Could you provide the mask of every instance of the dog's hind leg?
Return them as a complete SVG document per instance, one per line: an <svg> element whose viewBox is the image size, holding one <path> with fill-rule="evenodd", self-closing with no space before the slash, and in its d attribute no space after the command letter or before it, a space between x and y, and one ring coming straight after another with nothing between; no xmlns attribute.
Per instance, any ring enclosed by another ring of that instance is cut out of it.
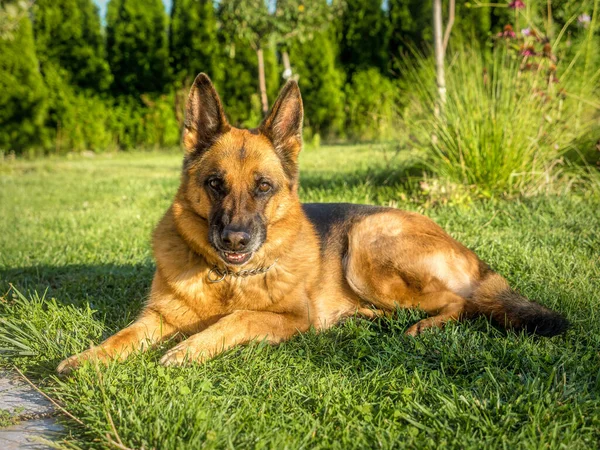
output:
<svg viewBox="0 0 600 450"><path fill-rule="evenodd" d="M472 263L477 263L476 257L466 249L454 241L432 222L424 217L398 211L389 211L366 217L353 226L348 235L348 248L345 260L345 276L349 286L364 300L383 310L392 311L397 308L420 308L431 316L408 328L407 334L415 335L428 328L441 327L447 322L465 317L467 301L465 296L469 294Z"/></svg>

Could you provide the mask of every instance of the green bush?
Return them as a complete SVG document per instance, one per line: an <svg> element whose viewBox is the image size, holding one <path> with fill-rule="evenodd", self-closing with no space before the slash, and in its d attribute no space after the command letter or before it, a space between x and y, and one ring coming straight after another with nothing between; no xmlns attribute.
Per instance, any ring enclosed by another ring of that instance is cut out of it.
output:
<svg viewBox="0 0 600 450"><path fill-rule="evenodd" d="M335 45L331 40L331 32L320 32L304 42L294 42L290 48L291 65L294 73L298 75L298 80L303 96L305 119L305 128L312 136L317 134L327 137L343 134L344 118L344 87L345 75L336 65Z"/></svg>
<svg viewBox="0 0 600 450"><path fill-rule="evenodd" d="M113 139L114 145L123 150L127 150L136 148L167 147L179 145L179 127L173 105L174 101L172 95L164 95L158 96L142 95L143 105L126 97L117 99L113 105L110 116L107 122L107 127Z"/></svg>
<svg viewBox="0 0 600 450"><path fill-rule="evenodd" d="M111 144L111 137L106 127L106 123L110 114L110 105L105 101L87 91L78 91L70 84L66 82L68 75L64 69L48 62L45 67L44 79L48 93L47 99L49 107L48 114L45 125L50 136L50 140L45 149L55 153L77 152L85 150L102 150L108 148Z"/></svg>
<svg viewBox="0 0 600 450"><path fill-rule="evenodd" d="M569 80L569 74L554 66L557 62L548 45L542 43L538 46L527 40L523 44L513 41L502 41L494 51L490 63L476 46L456 52L451 58L452 62L446 69L447 100L437 115L438 99L433 63L430 59L420 58L412 69L410 81L415 93L405 115L411 114L408 126L422 144L430 149L429 165L432 171L453 182L479 186L482 190L512 192L534 187L546 181L565 153L587 136L592 124L589 120L589 108L582 109L579 99L582 85L578 80Z"/></svg>
<svg viewBox="0 0 600 450"><path fill-rule="evenodd" d="M396 137L398 92L398 86L392 81L382 75L377 69L372 68L367 70L355 72L346 88L346 132L350 138L360 140L388 140Z"/></svg>
<svg viewBox="0 0 600 450"><path fill-rule="evenodd" d="M14 25L14 32L0 37L0 152L13 151L20 153L26 149L41 146L45 143L46 134L43 125L46 114L46 90L38 68L38 62L35 51L31 23L26 15L22 15ZM15 3L15 8L20 7Z"/></svg>
<svg viewBox="0 0 600 450"><path fill-rule="evenodd" d="M43 73L47 64L59 65L63 69L73 85L98 91L105 91L110 85L112 77L105 56L104 38L97 9L92 0L36 0L33 12L33 20L36 51Z"/></svg>
<svg viewBox="0 0 600 450"><path fill-rule="evenodd" d="M167 95L156 96L142 95L141 103L127 97L115 99L100 96L87 91L76 90L73 86L64 81L67 77L63 69L51 64L46 67L45 80L48 91L48 100L49 108L46 125L50 138L46 151L57 153L78 152L87 150L100 151L115 149L127 150L138 147L165 147L177 145L179 140L179 126L175 116L173 96Z"/></svg>

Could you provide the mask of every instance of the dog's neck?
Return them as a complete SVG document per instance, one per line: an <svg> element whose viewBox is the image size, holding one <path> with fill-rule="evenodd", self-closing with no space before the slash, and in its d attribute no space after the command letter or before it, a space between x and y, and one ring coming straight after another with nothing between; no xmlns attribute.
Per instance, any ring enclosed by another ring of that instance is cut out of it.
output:
<svg viewBox="0 0 600 450"><path fill-rule="evenodd" d="M236 278L246 278L252 276L265 274L267 272L277 263L277 259L273 263L268 266L259 267L242 269L238 271L234 271L228 268L229 267L220 268L216 265L210 270L207 276L207 281L212 284L217 283L224 281L227 277Z"/></svg>

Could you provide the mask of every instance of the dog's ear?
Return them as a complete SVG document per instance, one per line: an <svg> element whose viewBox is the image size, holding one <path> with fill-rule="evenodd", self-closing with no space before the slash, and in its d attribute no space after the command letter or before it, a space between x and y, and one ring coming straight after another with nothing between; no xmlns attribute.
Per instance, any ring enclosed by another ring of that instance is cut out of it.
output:
<svg viewBox="0 0 600 450"><path fill-rule="evenodd" d="M182 142L188 154L195 151L202 151L208 149L214 142L218 136L228 131L230 127L228 123L219 97L209 77L205 73L200 73L196 78L190 91L187 101Z"/></svg>
<svg viewBox="0 0 600 450"><path fill-rule="evenodd" d="M286 169L291 175L295 176L297 169L297 158L302 146L303 105L299 87L296 81L290 80L285 85L281 91L272 109L258 129L271 140Z"/></svg>

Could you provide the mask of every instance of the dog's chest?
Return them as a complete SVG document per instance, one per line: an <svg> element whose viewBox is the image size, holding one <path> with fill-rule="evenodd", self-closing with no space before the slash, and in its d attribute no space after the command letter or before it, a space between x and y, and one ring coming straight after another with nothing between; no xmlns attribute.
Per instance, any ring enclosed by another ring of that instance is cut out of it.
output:
<svg viewBox="0 0 600 450"><path fill-rule="evenodd" d="M256 282L259 280L249 280L229 279L221 282L217 285L216 283L211 286L207 286L206 290L213 290L212 298L228 312L241 309L260 310L267 308L279 299L273 297L271 293L266 287L264 283Z"/></svg>

